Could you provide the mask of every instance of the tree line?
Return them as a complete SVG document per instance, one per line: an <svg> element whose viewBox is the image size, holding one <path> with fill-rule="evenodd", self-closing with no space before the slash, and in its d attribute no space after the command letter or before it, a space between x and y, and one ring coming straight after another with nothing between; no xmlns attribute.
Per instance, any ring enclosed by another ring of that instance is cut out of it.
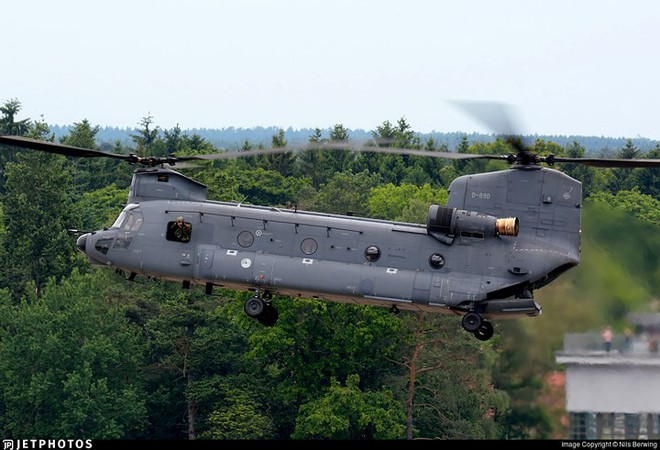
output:
<svg viewBox="0 0 660 450"><path fill-rule="evenodd" d="M385 309L290 298L278 300L279 320L276 327L264 327L245 316L242 305L249 293L224 289L213 296L154 279L128 281L124 274L93 268L75 248L75 241L66 229L94 230L110 225L124 206L131 178L130 169L113 159L74 159L34 151L5 149L0 155L0 253L5 262L0 277L0 429L6 438L179 439L486 439L554 437L561 425L554 413L539 403L543 374L554 365L548 359L531 368L526 359L534 351L509 340L530 332L517 321L506 325L507 334L483 343L461 329L457 317L406 312L394 317ZM457 176L506 167L499 161L452 161L414 156L366 153L339 150L252 156L206 163L182 171L208 186L210 200L240 200L251 203L423 223L429 203L445 203L449 183ZM560 169L582 181L586 199L616 209L652 227L660 226L658 198L660 175L652 169L600 169L566 164ZM207 139L178 129L162 130L147 116L131 137L132 145L103 143L100 150L141 155L195 155L217 151ZM403 117L394 123L386 120L371 133L375 143L383 138L393 146L438 151L499 154L506 151L504 141L470 143L466 135L455 149L420 136ZM0 133L56 141L47 123L18 118L22 104L13 98L0 107ZM82 148L96 148L99 128L82 119L57 141ZM537 153L581 157L586 150L576 142L565 146L539 139L533 147ZM350 132L339 123L326 132L318 128L307 138L311 142L344 142ZM615 156L660 158L660 145L643 154L630 140ZM271 147L287 146L283 129L271 135ZM240 152L263 147L244 140Z"/></svg>

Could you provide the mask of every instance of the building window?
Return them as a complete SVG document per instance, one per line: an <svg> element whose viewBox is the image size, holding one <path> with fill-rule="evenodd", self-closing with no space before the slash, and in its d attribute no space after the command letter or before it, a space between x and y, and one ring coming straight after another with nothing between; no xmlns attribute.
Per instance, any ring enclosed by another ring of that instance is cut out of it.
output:
<svg viewBox="0 0 660 450"><path fill-rule="evenodd" d="M586 413L575 413L571 412L569 415L569 438L574 440L579 439L587 439L587 426Z"/></svg>
<svg viewBox="0 0 660 450"><path fill-rule="evenodd" d="M660 438L660 415L651 413L647 415L647 429L648 439L656 440Z"/></svg>
<svg viewBox="0 0 660 450"><path fill-rule="evenodd" d="M597 425L596 414L589 412L573 412L569 414L569 439L596 439Z"/></svg>
<svg viewBox="0 0 660 450"><path fill-rule="evenodd" d="M629 440L632 439L639 439L640 429L640 416L637 414L625 414L624 419L624 425L625 439Z"/></svg>
<svg viewBox="0 0 660 450"><path fill-rule="evenodd" d="M596 434L598 439L613 439L614 435L613 431L614 429L614 413L598 413L596 417Z"/></svg>

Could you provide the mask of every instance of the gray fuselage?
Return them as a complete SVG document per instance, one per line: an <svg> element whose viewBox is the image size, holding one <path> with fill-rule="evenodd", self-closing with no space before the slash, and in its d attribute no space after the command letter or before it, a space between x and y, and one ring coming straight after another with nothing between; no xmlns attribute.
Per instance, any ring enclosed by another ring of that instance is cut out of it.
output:
<svg viewBox="0 0 660 450"><path fill-rule="evenodd" d="M277 294L355 303L443 312L461 312L477 306L484 317L515 317L539 314L540 308L528 294L579 263L581 187L579 182L556 170L537 168L517 169L460 177L451 184L449 199L443 210L454 212L451 228L444 232L432 232L429 225L403 223L205 200L205 187L167 168L136 171L128 204L112 228L80 236L78 246L92 262L155 278L236 289L248 289ZM516 236L498 234L482 224L492 219L515 217L520 228ZM174 239L168 230L179 215L190 225L190 240L184 243Z"/></svg>

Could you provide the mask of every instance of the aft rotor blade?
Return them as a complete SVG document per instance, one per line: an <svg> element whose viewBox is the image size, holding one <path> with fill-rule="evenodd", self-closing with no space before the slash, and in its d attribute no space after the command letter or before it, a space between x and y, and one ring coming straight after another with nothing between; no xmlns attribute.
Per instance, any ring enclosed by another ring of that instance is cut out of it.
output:
<svg viewBox="0 0 660 450"><path fill-rule="evenodd" d="M513 117L515 116L512 106L498 102L476 101L453 100L448 102L461 109L470 116L476 119L497 135L510 136L516 136L521 135L519 124L520 120Z"/></svg>
<svg viewBox="0 0 660 450"><path fill-rule="evenodd" d="M598 158L577 158L557 157L551 156L546 158L546 162L552 164L556 162L580 164L596 167L611 168L641 168L660 167L660 159L620 159Z"/></svg>
<svg viewBox="0 0 660 450"><path fill-rule="evenodd" d="M499 136L519 153L528 151L523 144L520 121L512 106L507 104L498 102L453 100L449 102L480 122Z"/></svg>

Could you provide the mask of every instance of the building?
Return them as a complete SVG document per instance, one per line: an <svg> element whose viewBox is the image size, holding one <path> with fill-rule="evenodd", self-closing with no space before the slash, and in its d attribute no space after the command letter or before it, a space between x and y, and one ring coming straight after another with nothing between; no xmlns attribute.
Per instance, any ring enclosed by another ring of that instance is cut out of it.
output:
<svg viewBox="0 0 660 450"><path fill-rule="evenodd" d="M564 341L564 350L556 353L556 361L566 367L566 406L569 422L568 439L660 439L660 353L657 348L660 337L660 314L629 315L629 322L636 332L614 334L610 346L606 346L600 332L581 334L566 334Z"/></svg>

